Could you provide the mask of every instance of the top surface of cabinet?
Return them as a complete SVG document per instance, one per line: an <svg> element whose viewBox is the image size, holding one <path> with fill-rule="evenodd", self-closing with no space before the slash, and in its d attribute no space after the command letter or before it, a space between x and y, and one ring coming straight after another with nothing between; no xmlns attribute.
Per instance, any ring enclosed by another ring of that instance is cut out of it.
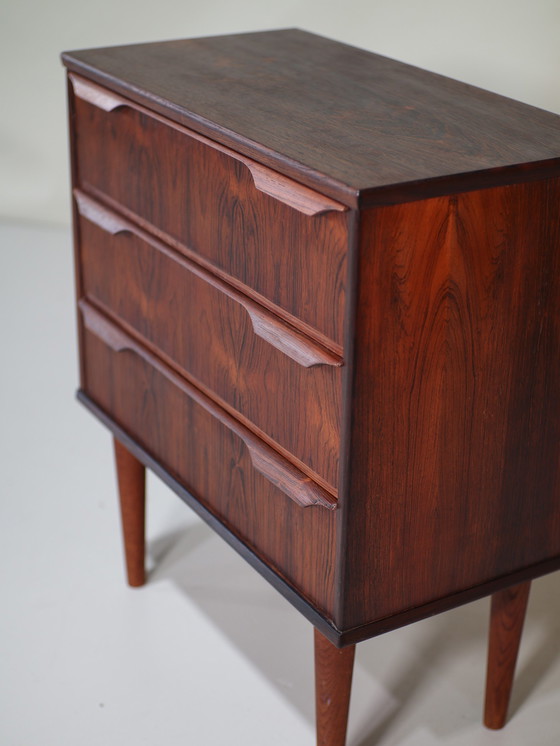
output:
<svg viewBox="0 0 560 746"><path fill-rule="evenodd" d="M445 77L297 29L265 32L104 48L64 53L64 63L71 68L122 94L284 173L350 205L392 202L480 187L480 172L484 172L484 186L499 185L560 173L560 125L556 115Z"/></svg>

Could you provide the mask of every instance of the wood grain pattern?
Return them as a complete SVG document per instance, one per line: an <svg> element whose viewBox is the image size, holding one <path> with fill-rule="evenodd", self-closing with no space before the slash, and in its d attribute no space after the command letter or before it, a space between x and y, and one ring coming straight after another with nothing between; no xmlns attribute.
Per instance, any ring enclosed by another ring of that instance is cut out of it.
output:
<svg viewBox="0 0 560 746"><path fill-rule="evenodd" d="M185 260L180 262L179 257L174 256L175 261L189 268L190 273L199 276L222 293L242 305L249 315L255 333L304 367L312 367L316 365L329 365L340 367L343 363L340 357L281 321L278 317L249 298L208 272ZM163 251L168 255L173 256L166 248L157 242L137 225L112 211L76 189L74 193L79 213L111 235L122 233L132 233L145 242Z"/></svg>
<svg viewBox="0 0 560 746"><path fill-rule="evenodd" d="M76 395L78 400L139 460L157 476L238 553L336 647L346 647L406 625L445 610L454 608L497 592L528 578L535 578L560 569L560 559L544 562L530 568L525 568L511 577L494 579L487 584L469 589L430 606L408 610L396 616L357 628L342 631L335 626L330 615L319 609L259 556L190 493L181 482L165 468L88 396L81 388Z"/></svg>
<svg viewBox="0 0 560 746"><path fill-rule="evenodd" d="M201 405L199 400L188 395L157 368L136 354L114 352L94 334L85 330L86 391L91 399L127 433L134 433L137 442L222 523L276 572L326 616L331 617L333 600L334 542L335 511L315 508L303 509L255 469L243 440Z"/></svg>
<svg viewBox="0 0 560 746"><path fill-rule="evenodd" d="M339 607L335 621L342 630L366 624L420 606L442 601L448 596L560 556L559 466L560 416L560 226L556 217L560 191L559 179L536 184L519 185L367 211L363 217L355 335L358 341L347 373L355 380L348 480L341 493L342 520Z"/></svg>
<svg viewBox="0 0 560 746"><path fill-rule="evenodd" d="M111 322L106 317L85 301L80 301L79 306L86 328L100 339L114 352L130 351L134 353L181 391L241 439L248 450L255 468L273 484L283 491L289 498L302 507L317 505L334 511L337 506L337 500L294 466L282 456L276 452L194 386L175 373L145 348Z"/></svg>
<svg viewBox="0 0 560 746"><path fill-rule="evenodd" d="M317 746L344 746L346 742L346 736L355 650L355 646L339 649L333 646L318 630L314 628L315 670L317 740Z"/></svg>
<svg viewBox="0 0 560 746"><path fill-rule="evenodd" d="M145 582L145 466L133 456L118 440L114 437L114 447L121 515L128 583L133 587L142 586Z"/></svg>
<svg viewBox="0 0 560 746"><path fill-rule="evenodd" d="M331 212L309 217L255 189L251 175L244 165L218 150L151 116L130 108L119 108L110 114L78 98L75 102L76 124L81 134L77 141L77 165L79 184L84 191L102 200L107 197L145 220L147 225L163 231L193 255L201 257L320 332L335 343L341 345L347 246L347 213Z"/></svg>
<svg viewBox="0 0 560 746"><path fill-rule="evenodd" d="M316 328L301 319L294 316L254 289L246 285L208 260L165 232L105 194L99 193L93 188L91 201L104 206L136 227L152 238L188 258L191 262L219 280L227 286L237 290L240 294L255 302L259 306L269 311L280 320L285 322L305 337L314 341L326 350L331 351L336 358L342 358L343 349L341 344L334 341ZM356 223L357 213L353 213L353 218L349 223ZM80 189L76 188L74 192L79 193L87 197Z"/></svg>
<svg viewBox="0 0 560 746"><path fill-rule="evenodd" d="M469 189L528 180L535 169L543 177L560 173L560 129L555 115L433 73L296 29L272 31L71 52L62 55L67 67L88 77L275 170L351 206L366 206L400 185L397 201L422 198L430 188L443 195L462 190L471 173L480 177Z"/></svg>
<svg viewBox="0 0 560 746"><path fill-rule="evenodd" d="M107 112L111 112L120 107L131 107L162 122L167 126L173 126L190 137L197 140L245 165L250 171L255 188L308 216L312 216L331 211L343 212L347 210L347 206L329 198L246 157L235 151L183 127L178 127L171 121L158 116L151 111L125 98L120 97L78 75L70 74L69 77L77 97Z"/></svg>
<svg viewBox="0 0 560 746"><path fill-rule="evenodd" d="M93 415L140 461L166 485L190 508L203 520L285 598L335 645L340 644L340 633L334 626L326 613L302 595L295 586L279 573L226 525L221 521L194 496L187 489L184 484L173 475L141 445L132 437L107 413L96 404L82 388L76 392L76 399Z"/></svg>
<svg viewBox="0 0 560 746"><path fill-rule="evenodd" d="M505 725L526 611L531 583L527 582L496 593L492 596L488 654L484 724L491 729L500 729Z"/></svg>
<svg viewBox="0 0 560 746"><path fill-rule="evenodd" d="M121 218L114 220L110 213L82 195L79 199L80 211L86 211L89 220L80 220L83 292L100 307L129 328L144 343L148 343L183 375L202 387L221 404L229 406L233 414L240 413L249 425L268 437L271 444L279 446L334 495L337 489L340 410L340 370L327 363L340 362L333 354L301 335L241 294ZM114 237L99 229L98 222L119 231Z"/></svg>

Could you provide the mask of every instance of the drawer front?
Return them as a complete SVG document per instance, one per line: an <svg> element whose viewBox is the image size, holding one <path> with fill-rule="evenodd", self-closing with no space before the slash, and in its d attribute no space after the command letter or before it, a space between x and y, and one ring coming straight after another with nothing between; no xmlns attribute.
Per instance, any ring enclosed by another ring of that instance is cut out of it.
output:
<svg viewBox="0 0 560 746"><path fill-rule="evenodd" d="M349 213L345 207L229 150L87 82L74 78L77 175L79 184L91 194L108 198L139 219L144 220L167 240L178 243L183 250L219 269L337 345L342 345Z"/></svg>
<svg viewBox="0 0 560 746"><path fill-rule="evenodd" d="M76 193L80 213L81 271L83 292L110 313L123 321L186 375L220 398L293 456L334 493L337 486L340 419L341 360L301 335L261 307L185 258L83 195Z"/></svg>
<svg viewBox="0 0 560 746"><path fill-rule="evenodd" d="M239 426L226 413L154 358L104 317L84 303L82 309L85 325L84 340L85 390L92 400L113 419L223 523L312 602L327 611L332 608L333 560L335 541L335 505L306 479Z"/></svg>

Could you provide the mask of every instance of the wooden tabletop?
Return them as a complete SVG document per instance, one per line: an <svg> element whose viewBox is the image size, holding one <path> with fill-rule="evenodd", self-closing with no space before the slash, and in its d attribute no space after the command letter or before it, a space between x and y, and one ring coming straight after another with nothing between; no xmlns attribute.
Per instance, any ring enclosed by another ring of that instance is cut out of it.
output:
<svg viewBox="0 0 560 746"><path fill-rule="evenodd" d="M274 31L76 51L63 54L65 66L277 170L350 205L382 203L527 180L560 173L560 116L497 95L384 57L296 29Z"/></svg>

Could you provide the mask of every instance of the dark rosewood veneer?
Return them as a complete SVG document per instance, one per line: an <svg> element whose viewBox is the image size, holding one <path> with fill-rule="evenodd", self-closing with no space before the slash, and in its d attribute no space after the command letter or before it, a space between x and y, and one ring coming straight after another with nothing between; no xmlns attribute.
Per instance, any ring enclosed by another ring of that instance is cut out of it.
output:
<svg viewBox="0 0 560 746"><path fill-rule="evenodd" d="M68 74L81 384L78 397L114 434L129 584L144 583L144 469L152 469L310 620L315 628L317 737L319 746L344 745L355 643L486 595L492 595L485 724L498 729L505 722L531 579L560 568L560 117L422 70L295 29L70 52L63 55Z"/></svg>

